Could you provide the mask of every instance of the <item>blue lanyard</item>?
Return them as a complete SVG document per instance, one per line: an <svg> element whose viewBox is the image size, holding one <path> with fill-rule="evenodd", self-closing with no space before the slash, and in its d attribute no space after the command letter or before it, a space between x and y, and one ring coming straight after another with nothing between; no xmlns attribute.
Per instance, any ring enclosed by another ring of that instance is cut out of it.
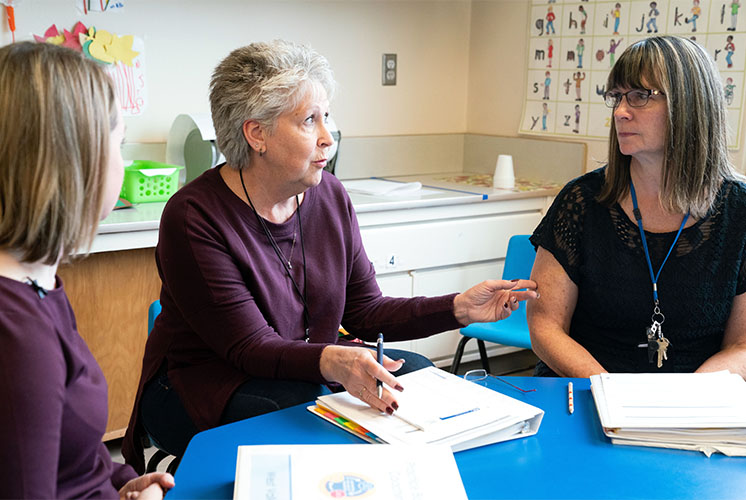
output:
<svg viewBox="0 0 746 500"><path fill-rule="evenodd" d="M633 213L638 225L649 271L653 286L653 296L656 307L658 304L658 299L657 282L663 267L675 246L678 240L680 235L684 228L689 216L689 212L685 215L680 227L672 244L668 252L659 269L657 274L654 274L648 249L642 221L642 216L639 210L634 185L630 178L630 190L633 206Z"/></svg>

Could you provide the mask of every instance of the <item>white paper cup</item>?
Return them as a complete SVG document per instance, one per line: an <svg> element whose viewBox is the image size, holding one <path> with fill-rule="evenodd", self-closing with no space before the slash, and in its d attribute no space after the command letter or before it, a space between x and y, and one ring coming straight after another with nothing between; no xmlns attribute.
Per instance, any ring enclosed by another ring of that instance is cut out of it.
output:
<svg viewBox="0 0 746 500"><path fill-rule="evenodd" d="M499 155L496 164L496 166L493 178L493 187L496 189L511 189L515 187L515 180L513 164L513 159L511 155Z"/></svg>

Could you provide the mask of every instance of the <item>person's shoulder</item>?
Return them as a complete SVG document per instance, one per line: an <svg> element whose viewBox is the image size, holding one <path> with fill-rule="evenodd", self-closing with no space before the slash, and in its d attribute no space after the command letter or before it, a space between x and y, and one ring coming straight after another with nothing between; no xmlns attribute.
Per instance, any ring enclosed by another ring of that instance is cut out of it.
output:
<svg viewBox="0 0 746 500"><path fill-rule="evenodd" d="M729 205L735 207L739 210L746 210L746 178L739 176L740 177L726 179L723 183L723 191L727 196L726 201Z"/></svg>
<svg viewBox="0 0 746 500"><path fill-rule="evenodd" d="M567 196L581 196L584 198L595 198L600 191L605 179L605 175L606 167L604 166L592 171L588 172L569 181L562 189L558 197Z"/></svg>

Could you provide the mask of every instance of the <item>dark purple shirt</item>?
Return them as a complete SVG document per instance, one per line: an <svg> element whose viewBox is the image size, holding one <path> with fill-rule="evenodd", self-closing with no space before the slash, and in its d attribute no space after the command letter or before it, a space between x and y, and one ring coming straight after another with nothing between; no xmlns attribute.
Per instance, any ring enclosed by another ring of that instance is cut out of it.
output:
<svg viewBox="0 0 746 500"><path fill-rule="evenodd" d="M296 214L283 224L266 223L284 256L292 256L292 274L301 291L305 289L310 317L310 341L304 342L303 303L251 208L231 191L222 180L219 167L208 171L177 192L169 201L162 216L156 259L162 282L161 301L162 311L147 342L140 388L123 449L127 461L142 469L142 459L139 450L139 396L145 383L154 376L163 360L167 360L168 376L195 425L201 430L216 426L229 399L238 386L252 377L285 379L325 383L318 366L323 347L337 343L340 324L360 339L374 341L378 332L383 332L387 341L406 340L460 327L453 314L453 294L434 298L383 298L375 279L375 271L364 250L354 209L340 181L325 172L321 184L307 190L300 208L302 240ZM307 283L303 274L303 248L305 252Z"/></svg>
<svg viewBox="0 0 746 500"><path fill-rule="evenodd" d="M118 489L137 475L131 467L113 463L102 439L107 423L107 385L101 369L77 331L73 313L59 277L56 288L41 299L30 285L0 276L0 498L119 498Z"/></svg>

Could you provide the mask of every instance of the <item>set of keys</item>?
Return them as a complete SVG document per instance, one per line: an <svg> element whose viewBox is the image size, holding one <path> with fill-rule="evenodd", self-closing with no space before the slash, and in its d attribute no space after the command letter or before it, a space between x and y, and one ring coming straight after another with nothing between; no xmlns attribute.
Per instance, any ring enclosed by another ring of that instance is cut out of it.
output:
<svg viewBox="0 0 746 500"><path fill-rule="evenodd" d="M652 325L646 329L646 331L648 342L640 344L638 347L647 347L648 352L649 362L652 364L657 354L657 368L661 368L664 360L667 360L667 349L670 344L669 340L664 337L662 333L662 323L654 319Z"/></svg>

